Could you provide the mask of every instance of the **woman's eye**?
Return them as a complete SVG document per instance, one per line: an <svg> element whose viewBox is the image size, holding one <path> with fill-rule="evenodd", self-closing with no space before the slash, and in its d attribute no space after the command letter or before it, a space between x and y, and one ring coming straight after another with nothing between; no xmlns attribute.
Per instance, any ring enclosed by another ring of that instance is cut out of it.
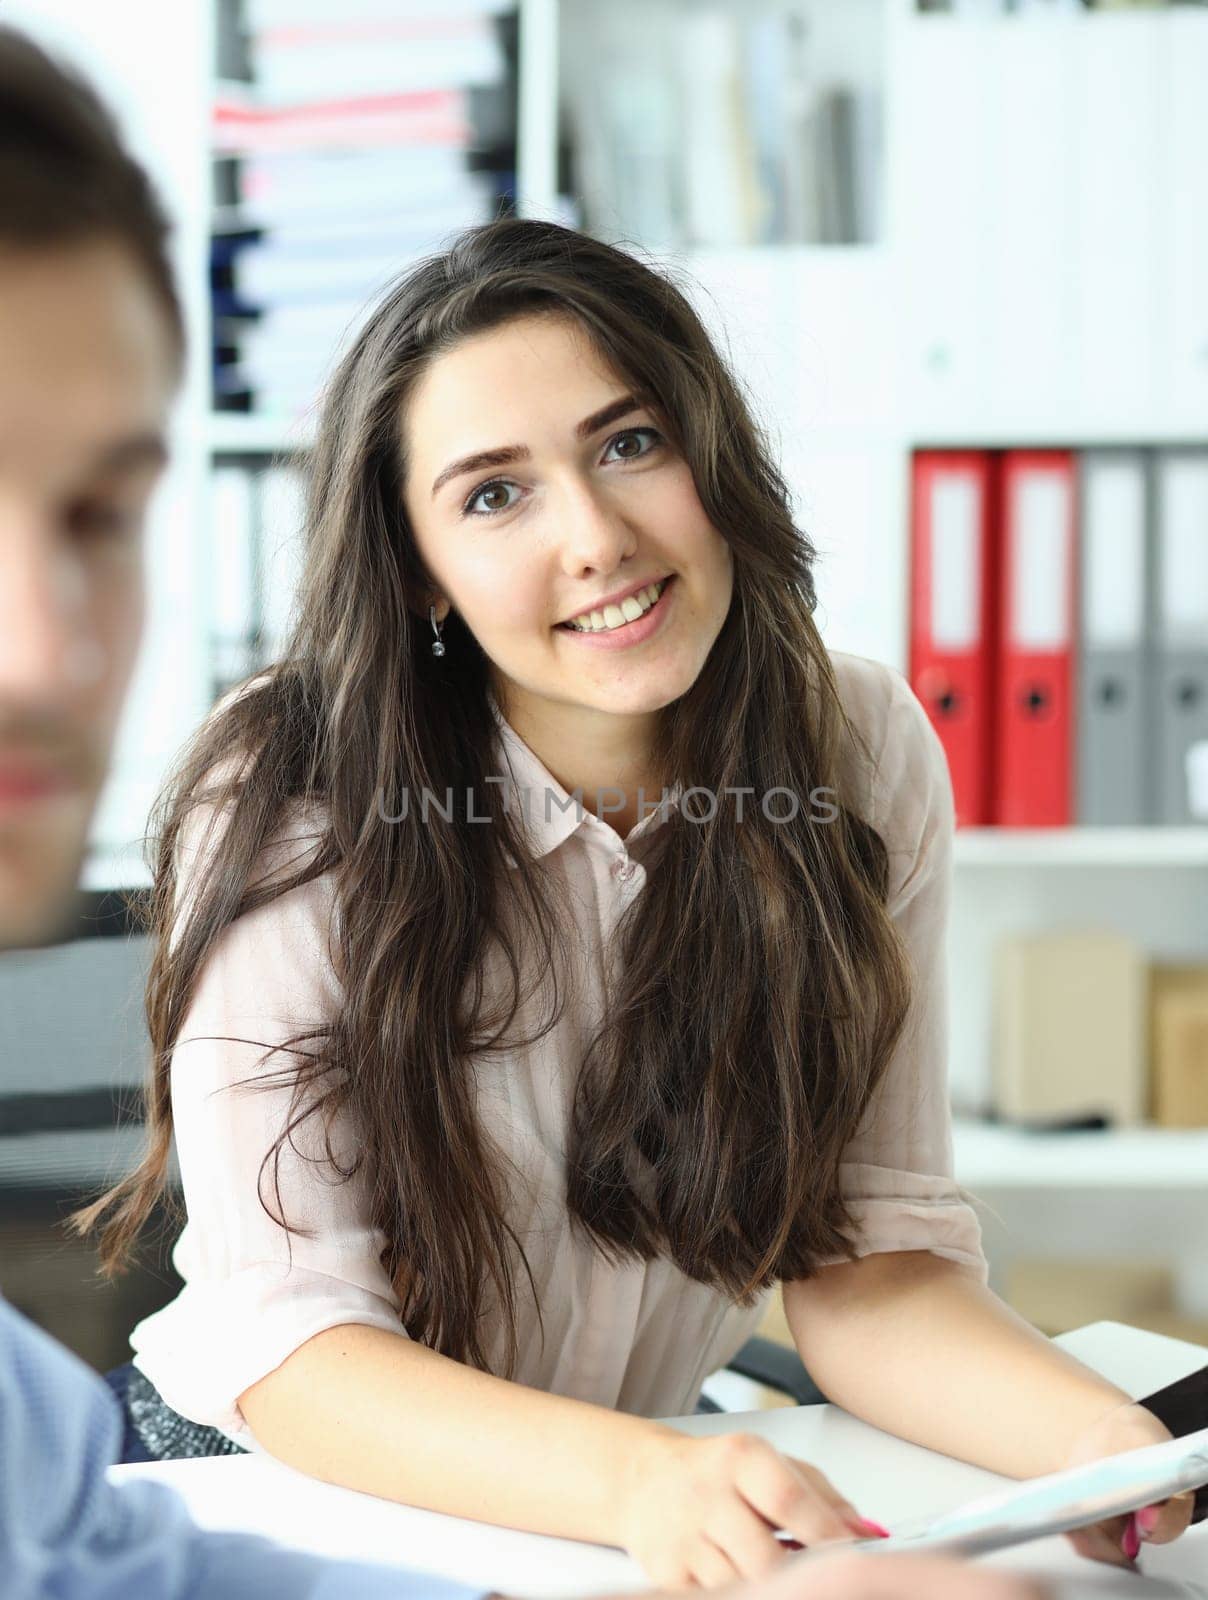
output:
<svg viewBox="0 0 1208 1600"><path fill-rule="evenodd" d="M649 450L661 441L661 435L653 428L629 429L615 436L607 447L606 460L609 452L616 452L615 459L626 460L636 460L649 453Z"/></svg>
<svg viewBox="0 0 1208 1600"><path fill-rule="evenodd" d="M516 486L502 481L498 481L485 485L474 492L464 506L463 512L473 515L496 514L511 508L515 501L508 496L516 490Z"/></svg>

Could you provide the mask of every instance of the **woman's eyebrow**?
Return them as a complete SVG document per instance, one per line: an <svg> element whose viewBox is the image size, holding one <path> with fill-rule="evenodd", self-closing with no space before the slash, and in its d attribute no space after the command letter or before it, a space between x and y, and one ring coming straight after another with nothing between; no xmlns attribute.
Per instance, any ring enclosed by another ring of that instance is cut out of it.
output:
<svg viewBox="0 0 1208 1600"><path fill-rule="evenodd" d="M514 445L478 452L460 459L446 466L434 480L431 492L433 499L445 484L456 477L487 468L505 465L531 458L531 452L526 446Z"/></svg>
<svg viewBox="0 0 1208 1600"><path fill-rule="evenodd" d="M531 451L524 445L511 445L483 451L461 458L446 466L434 480L431 492L433 499L445 484L457 477L480 470L511 464L531 458ZM604 427L643 408L640 402L634 395L625 395L611 402L576 425L575 432L577 438L586 439Z"/></svg>
<svg viewBox="0 0 1208 1600"><path fill-rule="evenodd" d="M635 395L627 394L610 403L578 424L575 430L577 438L585 439L606 426L625 417L643 408Z"/></svg>

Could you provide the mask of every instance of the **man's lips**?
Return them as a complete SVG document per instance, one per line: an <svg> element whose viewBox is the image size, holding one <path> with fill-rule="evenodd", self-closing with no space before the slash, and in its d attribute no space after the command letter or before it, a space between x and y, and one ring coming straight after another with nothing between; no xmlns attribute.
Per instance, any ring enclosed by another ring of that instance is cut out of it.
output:
<svg viewBox="0 0 1208 1600"><path fill-rule="evenodd" d="M74 774L63 768L44 767L4 762L0 759L0 801L32 801L51 798L77 788L78 781Z"/></svg>

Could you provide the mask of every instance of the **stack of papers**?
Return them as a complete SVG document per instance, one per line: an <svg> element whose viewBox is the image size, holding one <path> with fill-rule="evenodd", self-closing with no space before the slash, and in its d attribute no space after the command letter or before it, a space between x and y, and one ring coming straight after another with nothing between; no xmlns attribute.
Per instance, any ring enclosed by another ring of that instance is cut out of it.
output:
<svg viewBox="0 0 1208 1600"><path fill-rule="evenodd" d="M513 173L469 170L475 143L475 95L506 91L509 71L499 20L516 9L510 0L268 0L247 0L247 53L253 81L224 83L213 112L215 153L235 159L236 203L216 218L214 247L215 401L291 420L311 407L340 350L362 321L367 307L398 274L461 230L495 216Z"/></svg>

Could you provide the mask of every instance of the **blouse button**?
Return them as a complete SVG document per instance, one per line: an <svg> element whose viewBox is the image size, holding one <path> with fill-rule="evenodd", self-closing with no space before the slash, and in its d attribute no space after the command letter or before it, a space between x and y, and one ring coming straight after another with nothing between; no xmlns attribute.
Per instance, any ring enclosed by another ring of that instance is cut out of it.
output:
<svg viewBox="0 0 1208 1600"><path fill-rule="evenodd" d="M621 882L628 882L632 877L635 871L634 862L627 860L617 860L614 864L614 873Z"/></svg>

